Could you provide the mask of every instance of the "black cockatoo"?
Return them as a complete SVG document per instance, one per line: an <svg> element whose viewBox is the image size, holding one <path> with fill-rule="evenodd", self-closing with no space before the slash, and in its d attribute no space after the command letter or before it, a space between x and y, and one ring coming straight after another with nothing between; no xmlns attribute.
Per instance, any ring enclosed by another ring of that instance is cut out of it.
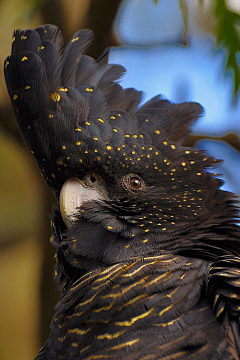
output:
<svg viewBox="0 0 240 360"><path fill-rule="evenodd" d="M4 68L7 87L21 132L49 186L53 189L57 202L53 209L52 222L52 242L56 248L54 276L62 293L51 325L52 331L36 359L166 359L238 359L240 346L239 325L240 303L240 231L237 225L238 211L234 195L220 189L222 182L209 172L208 168L218 162L198 149L182 147L181 141L189 133L189 126L202 114L202 107L196 103L173 104L158 95L140 107L141 93L131 88L124 89L116 82L125 70L121 65L107 64L106 52L98 61L84 54L94 37L90 30L82 30L76 33L62 52L62 35L56 26L44 25L33 30L17 31L13 35L12 53L5 61Z"/></svg>

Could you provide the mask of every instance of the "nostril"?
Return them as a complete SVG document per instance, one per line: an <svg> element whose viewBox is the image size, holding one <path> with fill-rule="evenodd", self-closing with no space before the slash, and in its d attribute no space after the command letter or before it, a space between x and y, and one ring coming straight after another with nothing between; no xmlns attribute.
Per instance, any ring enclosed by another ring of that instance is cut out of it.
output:
<svg viewBox="0 0 240 360"><path fill-rule="evenodd" d="M90 179L92 183L96 182L96 179L94 175L90 175Z"/></svg>

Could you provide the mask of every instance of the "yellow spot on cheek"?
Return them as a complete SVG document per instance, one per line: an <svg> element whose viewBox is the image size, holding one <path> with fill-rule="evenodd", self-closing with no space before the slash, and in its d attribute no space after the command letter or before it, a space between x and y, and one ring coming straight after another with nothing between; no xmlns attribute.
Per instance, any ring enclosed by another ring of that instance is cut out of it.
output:
<svg viewBox="0 0 240 360"><path fill-rule="evenodd" d="M12 44L15 40L15 35L12 39Z"/></svg>
<svg viewBox="0 0 240 360"><path fill-rule="evenodd" d="M6 61L5 66L6 69L9 64L9 61Z"/></svg>

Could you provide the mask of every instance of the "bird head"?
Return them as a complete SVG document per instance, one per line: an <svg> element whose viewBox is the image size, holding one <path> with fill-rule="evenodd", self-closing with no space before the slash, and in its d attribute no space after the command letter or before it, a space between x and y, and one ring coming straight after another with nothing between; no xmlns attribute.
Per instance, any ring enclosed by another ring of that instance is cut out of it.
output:
<svg viewBox="0 0 240 360"><path fill-rule="evenodd" d="M146 256L165 251L176 253L193 250L197 256L216 253L226 245L217 244L214 237L218 232L218 241L221 237L220 227L223 233L234 226L237 211L233 204L232 195L219 189L222 182L207 171L218 162L198 149L183 147L182 142L190 127L202 113L202 107L197 103L172 104L158 95L139 107L141 93L133 89L124 89L116 82L125 70L122 66L106 63L106 55L97 61L84 54L93 39L91 30L81 30L75 34L62 53L62 37L56 26L46 25L34 30L16 31L13 38L12 55L5 60L5 77L13 107L24 139L34 156L42 174L55 193L57 201L52 220L53 242L57 247L57 275L59 282L77 272L128 260L136 256ZM229 239L228 248L234 247Z"/></svg>

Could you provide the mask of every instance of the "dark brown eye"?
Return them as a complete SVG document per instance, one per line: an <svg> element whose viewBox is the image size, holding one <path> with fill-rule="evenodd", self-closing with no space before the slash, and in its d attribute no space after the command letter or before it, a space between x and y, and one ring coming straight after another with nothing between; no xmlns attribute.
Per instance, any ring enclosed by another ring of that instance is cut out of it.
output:
<svg viewBox="0 0 240 360"><path fill-rule="evenodd" d="M141 188L142 187L142 183L140 179L136 177L132 177L131 179L130 177L130 184L132 188L137 190Z"/></svg>
<svg viewBox="0 0 240 360"><path fill-rule="evenodd" d="M131 192L144 190L143 189L147 186L146 185L143 179L137 175L133 174L130 173L130 174L125 175L121 180L122 185L125 189L126 190Z"/></svg>

